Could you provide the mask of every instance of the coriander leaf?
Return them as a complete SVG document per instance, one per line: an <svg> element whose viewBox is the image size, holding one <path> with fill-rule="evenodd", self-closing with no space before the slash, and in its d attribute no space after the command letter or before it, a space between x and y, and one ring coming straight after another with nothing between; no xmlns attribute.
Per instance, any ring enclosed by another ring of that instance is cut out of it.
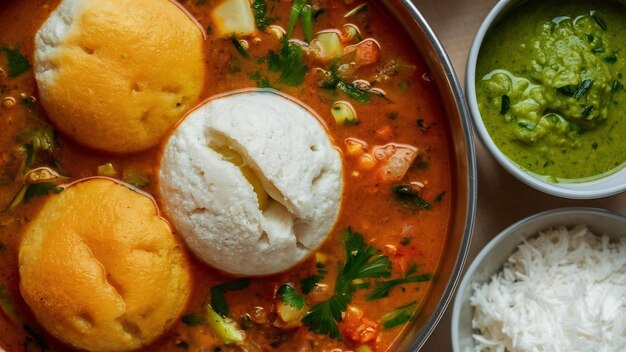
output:
<svg viewBox="0 0 626 352"><path fill-rule="evenodd" d="M340 296L334 295L329 299L318 304L312 307L304 318L301 320L303 324L307 325L311 331L321 334L327 335L332 338L342 340L337 323L341 321L343 312L346 310L347 304Z"/></svg>
<svg viewBox="0 0 626 352"><path fill-rule="evenodd" d="M268 67L270 71L276 72L280 72L279 82L291 86L298 86L304 82L306 72L308 71L308 67L304 64L303 50L299 45L285 41L281 50L280 55L276 54L271 50L268 56Z"/></svg>
<svg viewBox="0 0 626 352"><path fill-rule="evenodd" d="M385 314L381 318L382 324L384 328L389 329L402 324L410 320L410 319L415 312L417 308L417 302L413 301L413 302L397 308L390 312Z"/></svg>
<svg viewBox="0 0 626 352"><path fill-rule="evenodd" d="M509 111L511 103L510 99L508 95L502 95L501 101L502 99L500 113L502 115L504 115Z"/></svg>
<svg viewBox="0 0 626 352"><path fill-rule="evenodd" d="M300 281L300 285L301 289L304 294L308 294L312 292L313 288L319 284L324 278L324 275L316 274L318 275L314 275L301 279Z"/></svg>
<svg viewBox="0 0 626 352"><path fill-rule="evenodd" d="M48 155L52 154L56 147L56 141L53 129L48 126L37 126L23 132L18 135L18 142L22 144L24 149L26 152L26 158L24 164L26 167L30 167L38 162L38 158L43 155Z"/></svg>
<svg viewBox="0 0 626 352"><path fill-rule="evenodd" d="M265 0L254 0L251 5L254 14L256 26L261 31L265 30L271 23L275 22L276 19L266 18L266 5Z"/></svg>
<svg viewBox="0 0 626 352"><path fill-rule="evenodd" d="M389 277L391 273L391 262L375 248L366 244L362 236L358 232L353 232L351 228L347 228L342 234L345 250L346 261L345 265L340 265L333 296L329 299L312 307L302 321L310 330L320 334L326 334L333 338L341 339L337 323L342 321L342 315L351 301L354 292L357 288L353 281L371 278Z"/></svg>
<svg viewBox="0 0 626 352"><path fill-rule="evenodd" d="M242 45L239 40L234 33L231 37L231 42L239 53L240 53L242 57L247 58L245 59L249 58L249 55L247 51Z"/></svg>
<svg viewBox="0 0 626 352"><path fill-rule="evenodd" d="M191 314L182 316L181 318L181 322L186 325L191 326L195 326L204 324L206 322L204 317L202 315L193 313Z"/></svg>
<svg viewBox="0 0 626 352"><path fill-rule="evenodd" d="M304 297L298 294L292 285L287 284L283 284L277 292L278 296L282 302L289 306L299 309L303 308L306 302Z"/></svg>
<svg viewBox="0 0 626 352"><path fill-rule="evenodd" d="M359 89L355 85L346 83L340 80L337 84L337 88L343 92L349 97L361 103L366 103L370 101L372 94L366 91Z"/></svg>
<svg viewBox="0 0 626 352"><path fill-rule="evenodd" d="M436 204L440 203L443 199L444 196L446 192L445 191L441 192L439 195L438 194L435 198L433 202L435 204Z"/></svg>
<svg viewBox="0 0 626 352"><path fill-rule="evenodd" d="M256 81L256 87L259 88L273 88L270 83L268 77L263 75L258 71L255 72L249 76L249 78Z"/></svg>
<svg viewBox="0 0 626 352"><path fill-rule="evenodd" d="M0 48L0 52L4 52L7 58L8 77L13 78L18 76L30 69L30 64L26 56L21 53L19 47L13 48L14 49L4 46Z"/></svg>
<svg viewBox="0 0 626 352"><path fill-rule="evenodd" d="M234 291L241 290L247 288L250 284L250 279L242 278L220 284L215 286L210 289L211 297L211 306L215 312L224 317L228 316L229 312L228 305L226 301L225 294L226 291Z"/></svg>
<svg viewBox="0 0 626 352"><path fill-rule="evenodd" d="M47 182L43 183L37 183L28 185L24 194L23 199L23 203L27 203L35 197L39 196L43 196L47 195L50 191L54 190L56 191L57 186L52 183Z"/></svg>
<svg viewBox="0 0 626 352"><path fill-rule="evenodd" d="M616 92L623 91L625 87L624 86L624 85L617 80L614 80L612 86L612 92Z"/></svg>
<svg viewBox="0 0 626 352"><path fill-rule="evenodd" d="M396 195L399 200L408 200L414 203L420 207L426 210L432 210L432 205L423 199L419 195L419 191L415 189L412 185L399 184L397 185L393 185L391 189Z"/></svg>
<svg viewBox="0 0 626 352"><path fill-rule="evenodd" d="M300 285L301 289L304 294L309 294L314 288L317 285L324 279L327 273L323 263L317 262L316 266L317 268L317 274L304 278L300 280Z"/></svg>

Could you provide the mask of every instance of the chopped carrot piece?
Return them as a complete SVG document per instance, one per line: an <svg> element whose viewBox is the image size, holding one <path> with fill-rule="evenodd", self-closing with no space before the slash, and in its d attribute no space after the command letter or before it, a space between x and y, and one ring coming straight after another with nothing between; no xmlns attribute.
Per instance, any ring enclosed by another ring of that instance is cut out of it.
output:
<svg viewBox="0 0 626 352"><path fill-rule="evenodd" d="M389 125L385 125L376 130L376 137L385 142L391 140L393 133L391 128Z"/></svg>

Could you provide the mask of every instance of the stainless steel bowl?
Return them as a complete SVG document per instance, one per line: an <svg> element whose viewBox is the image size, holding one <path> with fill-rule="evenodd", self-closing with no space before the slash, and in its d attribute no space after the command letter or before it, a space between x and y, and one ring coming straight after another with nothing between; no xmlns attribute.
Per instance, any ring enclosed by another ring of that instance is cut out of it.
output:
<svg viewBox="0 0 626 352"><path fill-rule="evenodd" d="M421 304L421 309L409 324L393 348L394 351L416 351L421 348L441 318L452 297L468 252L476 209L476 160L468 110L458 80L451 63L443 47L430 27L411 1L407 0L387 0L379 2L401 27L409 34L415 48L421 54L431 71L433 81L436 85L447 117L452 157L453 183L455 198L453 204L444 252L440 261L439 268L433 279L429 293Z"/></svg>

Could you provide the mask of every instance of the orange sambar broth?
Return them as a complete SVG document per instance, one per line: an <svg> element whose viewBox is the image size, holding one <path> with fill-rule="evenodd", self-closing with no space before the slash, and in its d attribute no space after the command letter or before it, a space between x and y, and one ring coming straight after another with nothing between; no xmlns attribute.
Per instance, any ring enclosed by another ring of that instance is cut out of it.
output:
<svg viewBox="0 0 626 352"><path fill-rule="evenodd" d="M309 68L304 84L297 87L274 84L280 90L299 99L313 109L326 124L335 143L344 153L344 190L342 208L336 227L320 250L329 259L324 266L328 272L323 282L333 288L339 262L345 262L340 232L349 226L364 236L365 240L389 255L394 265L392 278L401 277L409 265L417 264L419 273L435 273L448 230L450 206L455 197L451 182L450 141L444 112L434 83L430 81L428 69L408 38L375 4L369 3L369 10L347 20L342 16L357 4L345 5L343 1L318 1L325 12L316 19L314 29L340 28L349 21L361 29L363 38L375 38L382 46L381 58L375 65L359 69L357 77L370 78L390 59L416 66L416 70L407 78L393 77L380 85L393 103L374 96L371 102L361 104L353 102L361 124L353 126L336 125L329 106L336 100L351 100L347 97L320 88L314 68L325 66L311 58L306 58ZM301 279L316 273L316 259L312 258L284 274L254 279L246 290L226 293L231 315L235 320L246 314L261 322L246 333L264 349L282 351L330 350L334 348L350 350L359 345L347 338L340 341L310 332L305 326L285 332L271 327L276 301L275 290L286 282L298 287ZM250 76L256 71L276 82L276 74L267 72L267 64L257 62L256 58L265 56L269 50L280 51L280 42L270 35L260 34L260 43L251 43L249 52L253 59L246 60L236 51L229 38L217 38L210 33L210 2L193 0L181 2L204 28L209 28L206 44L207 82L205 96L256 86ZM359 170L358 159L346 155L346 138L357 138L371 145L384 145L391 142L409 144L426 151L428 167L411 167L401 182L418 181L428 183L420 195L429 202L444 191L446 196L429 211L397 201L390 189L390 185L377 182L374 171ZM23 322L42 334L51 350L69 349L49 335L38 325L21 298L18 286L17 252L20 230L44 203L46 197L40 197L9 212L0 212L0 240L4 247L0 252L0 284L8 288ZM32 64L34 34L59 1L0 1L0 46L19 47ZM155 174L156 149L130 156L114 156L93 152L77 145L61 135L54 156L63 167L63 172L75 179L96 175L97 166L111 162L120 170L133 169L151 175ZM410 302L422 300L428 290L428 283L411 283L393 289L388 297L369 302L364 299L371 289L358 289L351 304L363 310L367 319L377 322L383 314ZM179 322L145 351L180 351L181 342L187 342L189 350L203 350L201 346L216 346L218 341L206 326L192 327ZM0 108L0 157L17 147L17 135L32 124L32 114L19 104L10 109ZM192 258L193 292L185 314L201 312L201 305L208 301L210 287L234 278L217 272ZM0 101L6 97L20 99L20 94L38 97L32 69L16 78L0 77ZM0 346L11 352L25 349L25 341L34 338L19 326L0 313ZM379 351L387 350L402 331L402 325L388 330L381 328L378 338L367 345ZM0 184L0 207L4 208L21 187L21 180L3 180ZM279 25L286 27L291 1L276 2L268 0L268 7ZM307 299L309 306L331 295L327 294ZM153 177L144 190L155 195ZM294 38L302 38L301 26L297 24ZM6 70L6 58L0 54L0 67ZM45 114L40 106L39 118L45 119ZM222 346L222 352L232 348ZM388 130L381 134L381 127Z"/></svg>

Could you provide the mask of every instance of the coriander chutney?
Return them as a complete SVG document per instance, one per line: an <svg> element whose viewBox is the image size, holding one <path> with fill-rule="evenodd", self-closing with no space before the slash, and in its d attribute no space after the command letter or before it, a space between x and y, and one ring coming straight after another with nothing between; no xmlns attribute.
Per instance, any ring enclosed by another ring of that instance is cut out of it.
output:
<svg viewBox="0 0 626 352"><path fill-rule="evenodd" d="M626 4L612 1L557 0L553 1L527 1L513 10L487 33L478 57L476 76L476 91L479 109L486 128L494 142L503 153L521 167L531 172L548 177L552 182L576 182L600 177L617 171L626 165L626 38Z"/></svg>

